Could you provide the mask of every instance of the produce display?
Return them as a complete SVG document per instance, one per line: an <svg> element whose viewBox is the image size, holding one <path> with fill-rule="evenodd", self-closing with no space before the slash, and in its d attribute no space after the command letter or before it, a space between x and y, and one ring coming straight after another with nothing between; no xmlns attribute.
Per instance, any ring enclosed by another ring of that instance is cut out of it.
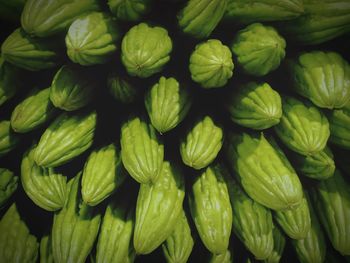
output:
<svg viewBox="0 0 350 263"><path fill-rule="evenodd" d="M0 20L2 27L0 37L0 262L80 263L189 262L233 263L260 262L343 263L350 259L350 0L26 0L0 1Z"/></svg>

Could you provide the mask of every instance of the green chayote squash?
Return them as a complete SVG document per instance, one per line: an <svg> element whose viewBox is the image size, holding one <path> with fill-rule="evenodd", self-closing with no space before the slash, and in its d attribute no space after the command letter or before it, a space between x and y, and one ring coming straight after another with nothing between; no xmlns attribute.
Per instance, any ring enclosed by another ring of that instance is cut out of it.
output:
<svg viewBox="0 0 350 263"><path fill-rule="evenodd" d="M96 248L96 258L95 263L132 263L135 257L135 253L132 242L132 238L134 226L134 210L132 206L129 206L124 202L117 203L112 201L107 207L104 215ZM121 198L120 201L125 200Z"/></svg>
<svg viewBox="0 0 350 263"><path fill-rule="evenodd" d="M52 230L52 246L54 262L65 262L84 263L89 254L92 249L99 230L101 216L95 212L92 209L82 202L79 189L81 172L68 182L68 199L63 209L54 215Z"/></svg>
<svg viewBox="0 0 350 263"><path fill-rule="evenodd" d="M222 18L226 10L228 0L189 0L184 8L182 9L178 15L178 19L179 25L185 33L197 38L203 39L208 37L212 32L218 24Z"/></svg>
<svg viewBox="0 0 350 263"><path fill-rule="evenodd" d="M162 249L167 263L186 263L192 251L194 245L194 241L191 233L191 229L186 215L185 211L183 210L171 234L162 245Z"/></svg>
<svg viewBox="0 0 350 263"><path fill-rule="evenodd" d="M282 105L281 98L278 92L271 88L271 86L267 83L263 83L249 82L233 92L228 99L227 106L232 121L240 125L257 130L261 130L269 128L279 123L282 115Z"/></svg>
<svg viewBox="0 0 350 263"><path fill-rule="evenodd" d="M50 167L49 169L40 167L34 162L34 153L35 145L33 145L24 155L22 159L21 166L21 181L24 191L33 202L40 207L48 211L56 211L60 209L64 206L66 200L67 194L67 179L65 176L55 173Z"/></svg>
<svg viewBox="0 0 350 263"><path fill-rule="evenodd" d="M338 169L336 170L334 176L326 180L321 181L313 190L312 195L315 206L315 209L320 220L334 248L343 255L350 255L350 226L348 222L350 222L350 185L342 176Z"/></svg>
<svg viewBox="0 0 350 263"><path fill-rule="evenodd" d="M5 102L13 97L19 89L20 85L19 79L20 73L19 69L4 60L2 56L0 56L0 106L4 104Z"/></svg>
<svg viewBox="0 0 350 263"><path fill-rule="evenodd" d="M192 217L195 223L197 230L202 241L206 248L212 253L219 254L223 253L228 249L229 241L231 235L232 223L232 209L230 201L228 180L229 180L227 172L223 166L219 164L213 164L203 171L200 174L195 180L192 186L192 190L189 197L189 200Z"/></svg>
<svg viewBox="0 0 350 263"><path fill-rule="evenodd" d="M279 263L281 260L284 250L286 242L284 235L283 235L278 227L274 227L273 230L273 236L274 244L272 252L270 254L267 259L264 260L264 263Z"/></svg>
<svg viewBox="0 0 350 263"><path fill-rule="evenodd" d="M59 61L59 55L57 49L57 43L50 39L39 39L31 37L27 34L21 28L17 28L13 33L8 36L2 44L1 49L1 53L3 58L10 63L18 67L31 71L37 71L52 68L57 66Z"/></svg>
<svg viewBox="0 0 350 263"><path fill-rule="evenodd" d="M303 198L300 205L293 209L288 210L276 211L273 215L275 220L285 233L286 235L292 239L304 239L307 235L310 229L311 225L311 220L310 215L309 206L305 197Z"/></svg>
<svg viewBox="0 0 350 263"><path fill-rule="evenodd" d="M14 194L17 189L18 185L18 178L16 175L15 177L13 172L9 170L4 168L0 168L0 210L10 197Z"/></svg>
<svg viewBox="0 0 350 263"><path fill-rule="evenodd" d="M48 167L56 167L68 162L88 149L92 144L96 126L97 119L97 115L95 111L85 114L71 115L67 113L63 113L54 120L42 135L34 153L34 160L39 166Z"/></svg>
<svg viewBox="0 0 350 263"><path fill-rule="evenodd" d="M41 0L26 0L26 1L21 18L21 24L25 31L31 35L34 35L40 37L46 37L57 33L64 32L75 19L83 15L99 9L99 0L57 0L53 1Z"/></svg>
<svg viewBox="0 0 350 263"><path fill-rule="evenodd" d="M326 116L316 107L310 103L304 102L293 97L283 96L282 101L282 107L283 113L279 124L275 126L275 130L278 136L287 147L296 152L303 155L310 155L317 154L325 148L330 134L329 123Z"/></svg>
<svg viewBox="0 0 350 263"><path fill-rule="evenodd" d="M4 121L0 121L0 157L6 154L11 151L18 145L19 141L19 137L13 132L11 128L10 121L6 120L2 120Z"/></svg>
<svg viewBox="0 0 350 263"><path fill-rule="evenodd" d="M149 12L151 3L152 3L152 0L108 0L108 5L110 10L113 14L118 20L127 21L139 21L142 17L145 14Z"/></svg>
<svg viewBox="0 0 350 263"><path fill-rule="evenodd" d="M198 44L195 48L190 57L189 68L191 75L192 81L199 83L201 87L206 88L217 88L222 87L226 85L228 80L232 77L234 65L232 59L232 54L229 48L221 43L221 41L216 39L210 39L205 42Z"/></svg>
<svg viewBox="0 0 350 263"><path fill-rule="evenodd" d="M160 72L170 59L170 54L172 50L172 41L168 34L168 32L165 28L159 27L152 27L144 23L140 23L129 30L125 35L122 40L121 60L129 75L142 78L146 78L156 73Z"/></svg>
<svg viewBox="0 0 350 263"><path fill-rule="evenodd" d="M95 88L95 84L93 80L87 76L86 72L74 67L68 66L62 66L57 72L54 77L50 89L50 99L54 106L60 109L67 111L72 111L77 110L87 105L93 98Z"/></svg>
<svg viewBox="0 0 350 263"><path fill-rule="evenodd" d="M240 187L237 183L232 181L229 185L230 196L232 205L233 215L233 231L237 237L241 240L245 247L254 255L257 260L262 260L267 259L272 252L274 247L273 232L273 226L272 215L270 210L261 205L249 197Z"/></svg>
<svg viewBox="0 0 350 263"><path fill-rule="evenodd" d="M129 77L120 75L117 71L111 71L108 76L107 79L107 86L112 97L119 102L125 104L130 104L136 101L137 98L139 94L139 91L130 78Z"/></svg>
<svg viewBox="0 0 350 263"><path fill-rule="evenodd" d="M125 178L125 173L123 173L121 159L118 148L114 144L110 144L106 146L92 152L88 158L85 164L83 172L82 179L81 192L83 201L90 206L94 206L100 203L114 192L123 182Z"/></svg>
<svg viewBox="0 0 350 263"><path fill-rule="evenodd" d="M286 42L272 26L265 26L260 23L254 23L239 31L232 44L231 48L233 53L237 58L238 65L249 75L258 76L263 76L278 68L285 55Z"/></svg>
<svg viewBox="0 0 350 263"><path fill-rule="evenodd" d="M92 12L84 16L77 18L70 26L65 39L68 57L74 62L84 66L99 64L103 64L109 60L112 59L117 49L117 40L119 36L119 31L117 25L113 19L109 14L100 12Z"/></svg>
<svg viewBox="0 0 350 263"><path fill-rule="evenodd" d="M304 239L292 240L292 244L296 251L297 256L299 260L299 262L304 263L314 262L317 263L327 262L329 261L324 261L326 252L326 245L325 238L320 226L314 210L310 201L308 194L306 192L306 198L308 205L310 209L311 223L311 227Z"/></svg>
<svg viewBox="0 0 350 263"><path fill-rule="evenodd" d="M291 63L291 73L294 84L294 89L298 94L307 98L319 107L331 109L344 107L350 99L350 64L339 54L334 52L312 51L300 55L293 61Z"/></svg>
<svg viewBox="0 0 350 263"><path fill-rule="evenodd" d="M349 150L350 148L350 109L347 109L343 108L345 109L334 110L328 114L328 116L330 127L330 142L336 145L341 148L343 148Z"/></svg>
<svg viewBox="0 0 350 263"><path fill-rule="evenodd" d="M218 254L211 254L209 261L209 263L231 263L233 262L232 253L229 248L224 253Z"/></svg>
<svg viewBox="0 0 350 263"><path fill-rule="evenodd" d="M269 208L275 210L282 210L296 208L302 201L303 193L301 183L295 171L284 154L278 146L273 140L267 140L263 133L259 134L252 134L244 133L239 135L231 134L228 139L226 153L227 159L231 165L244 189L251 198Z"/></svg>
<svg viewBox="0 0 350 263"><path fill-rule="evenodd" d="M4 215L0 221L0 257L2 262L21 262L36 263L38 256L38 249L39 245L35 236L30 234L29 230L26 223L24 222L19 213L16 203L13 203Z"/></svg>
<svg viewBox="0 0 350 263"><path fill-rule="evenodd" d="M163 164L158 180L152 184L141 184L137 199L136 210L136 217L133 243L137 254L149 254L162 244L172 233L180 217L185 194L184 189L184 183L182 174L176 169L178 168L166 161Z"/></svg>
<svg viewBox="0 0 350 263"><path fill-rule="evenodd" d="M152 124L159 133L164 133L176 127L184 118L187 114L190 108L191 104L191 98L188 91L185 87L181 87L178 81L174 78L170 78L160 77L159 81L148 90L145 95L145 106Z"/></svg>
<svg viewBox="0 0 350 263"><path fill-rule="evenodd" d="M20 19L23 8L26 1L27 0L14 0L10 1L6 0L1 0L0 3L0 16L1 20L3 20L17 23Z"/></svg>
<svg viewBox="0 0 350 263"><path fill-rule="evenodd" d="M180 153L183 161L186 165L198 170L203 168L207 166L214 161L222 146L223 140L223 130L213 122L212 117L206 116L203 118L198 120L187 134L185 138L183 138L180 144Z"/></svg>
<svg viewBox="0 0 350 263"><path fill-rule="evenodd" d="M155 130L152 125L148 123L144 120L138 117L133 117L123 124L121 128L121 137L120 141L121 147L121 156L124 167L128 172L137 182L142 183L156 182L159 176L164 156L164 147L157 135Z"/></svg>
<svg viewBox="0 0 350 263"><path fill-rule="evenodd" d="M241 0L229 0L228 2L227 11L225 15L225 18L247 24L254 22L272 21L289 20L298 17L303 14L304 10L303 4L303 0L286 0L282 1L278 0L257 0L253 1Z"/></svg>
<svg viewBox="0 0 350 263"><path fill-rule="evenodd" d="M45 235L41 238L40 245L40 263L54 263L53 258L52 249L52 245L51 236L49 235Z"/></svg>
<svg viewBox="0 0 350 263"><path fill-rule="evenodd" d="M24 100L18 104L12 112L11 117L11 126L14 131L18 133L24 133L29 132L39 127L52 118L56 112L55 109L50 100L50 88L46 88L41 90L37 89L32 90Z"/></svg>

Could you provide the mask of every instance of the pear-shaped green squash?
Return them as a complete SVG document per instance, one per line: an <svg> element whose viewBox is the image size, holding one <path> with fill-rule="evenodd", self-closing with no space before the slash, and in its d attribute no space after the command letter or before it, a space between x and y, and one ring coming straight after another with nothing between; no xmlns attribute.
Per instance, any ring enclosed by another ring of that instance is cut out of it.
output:
<svg viewBox="0 0 350 263"><path fill-rule="evenodd" d="M305 102L305 103L292 97L283 96L282 103L283 114L279 124L275 126L275 130L278 136L287 147L296 152L303 155L313 155L318 153L324 149L330 135L329 123L327 117L316 107L310 103Z"/></svg>
<svg viewBox="0 0 350 263"><path fill-rule="evenodd" d="M111 144L106 146L92 152L88 158L85 164L83 172L82 181L81 192L83 201L90 206L94 206L100 203L114 192L123 182L125 178L125 173L123 173L121 159L119 151L114 144Z"/></svg>
<svg viewBox="0 0 350 263"><path fill-rule="evenodd" d="M312 195L316 210L322 224L334 248L343 255L350 255L350 226L348 222L350 222L350 184L344 179L339 170L336 170L334 176L326 180L321 181L313 190Z"/></svg>
<svg viewBox="0 0 350 263"><path fill-rule="evenodd" d="M166 240L162 245L162 249L167 263L186 263L192 251L194 245L194 241L191 233L191 229L186 215L185 211L183 210L176 224L172 233Z"/></svg>
<svg viewBox="0 0 350 263"><path fill-rule="evenodd" d="M298 94L307 98L313 102L318 107L331 109L344 107L350 99L350 64L339 54L334 52L312 51L299 55L290 65L291 73L294 84L294 89Z"/></svg>
<svg viewBox="0 0 350 263"><path fill-rule="evenodd" d="M185 194L184 189L184 183L182 175L178 169L173 165L166 161L163 164L158 180L152 184L141 184L137 199L136 210L136 217L133 243L137 254L149 254L162 244L172 233L176 225L180 218L184 198Z"/></svg>
<svg viewBox="0 0 350 263"><path fill-rule="evenodd" d="M326 252L327 251L326 246L325 238L318 220L309 198L308 193L304 194L310 209L311 223L311 227L304 239L292 240L292 244L295 249L298 258L301 263L310 263L308 262L317 263L327 262L329 261L324 261Z"/></svg>
<svg viewBox="0 0 350 263"><path fill-rule="evenodd" d="M56 167L68 162L88 149L92 144L96 126L97 116L96 111L83 114L71 115L67 113L63 113L54 120L42 135L34 153L34 160L39 166L48 167Z"/></svg>
<svg viewBox="0 0 350 263"><path fill-rule="evenodd" d="M77 18L70 26L65 40L66 44L68 57L74 62L84 66L99 64L103 64L112 58L117 48L117 40L119 36L119 31L117 25L113 19L109 14L100 12L93 12L81 17Z"/></svg>
<svg viewBox="0 0 350 263"><path fill-rule="evenodd" d="M57 33L64 32L75 19L83 15L99 9L99 0L57 0L53 1L41 0L26 0L26 1L21 18L21 24L25 31L31 35L34 35L40 37L46 37Z"/></svg>
<svg viewBox="0 0 350 263"><path fill-rule="evenodd" d="M303 193L301 183L295 171L284 154L278 146L273 140L268 141L263 134L253 134L244 133L240 134L229 134L226 151L226 157L238 177L242 186L249 196L257 202L273 210L282 210L296 208L302 201Z"/></svg>
<svg viewBox="0 0 350 263"><path fill-rule="evenodd" d="M226 10L228 0L189 0L184 8L180 12L178 15L178 19L179 25L182 28L183 32L196 38L203 39L208 37L216 27L219 23L223 16Z"/></svg>
<svg viewBox="0 0 350 263"><path fill-rule="evenodd" d="M330 142L336 145L341 148L349 150L350 148L350 109L342 108L344 109L334 110L328 114L328 118L330 126Z"/></svg>
<svg viewBox="0 0 350 263"><path fill-rule="evenodd" d="M21 14L22 11L26 0L15 0L9 1L5 0L1 0L0 3L0 16L1 20L6 21L13 22L17 23L20 20Z"/></svg>
<svg viewBox="0 0 350 263"><path fill-rule="evenodd" d="M11 127L10 121L6 120L2 120L4 121L0 121L0 157L6 154L11 151L18 145L19 141L19 137L13 131Z"/></svg>
<svg viewBox="0 0 350 263"><path fill-rule="evenodd" d="M139 21L143 16L144 15L150 11L150 5L152 4L152 0L108 0L108 4L109 8L112 13L118 20L125 21Z"/></svg>
<svg viewBox="0 0 350 263"><path fill-rule="evenodd" d="M161 71L170 59L170 54L172 50L172 41L166 29L161 27L154 27L150 26L145 23L140 23L130 29L122 39L122 45L121 60L129 75L142 78L146 78Z"/></svg>
<svg viewBox="0 0 350 263"><path fill-rule="evenodd" d="M264 260L264 263L279 263L282 257L284 250L286 242L285 236L282 233L278 227L274 227L273 230L273 237L274 243L272 252L270 254L267 259Z"/></svg>
<svg viewBox="0 0 350 263"><path fill-rule="evenodd" d="M222 146L223 140L223 132L221 128L214 123L211 117L205 115L205 117L197 121L192 128L182 140L180 146L180 153L183 161L186 165L198 170L203 168L207 166L214 161L220 150Z"/></svg>
<svg viewBox="0 0 350 263"><path fill-rule="evenodd" d="M192 190L189 199L190 206L192 217L195 223L197 230L202 241L205 246L211 253L220 254L225 252L228 248L232 227L232 209L230 201L228 180L229 180L227 172L223 166L217 163L211 165L196 178L192 186Z"/></svg>
<svg viewBox="0 0 350 263"><path fill-rule="evenodd" d="M1 53L3 58L10 63L18 67L31 71L37 71L52 68L57 66L59 62L59 54L57 50L57 43L50 39L41 39L33 38L26 34L21 28L17 28L13 33L8 36L2 44L1 49Z"/></svg>
<svg viewBox="0 0 350 263"><path fill-rule="evenodd" d="M304 11L303 0L286 0L282 1L278 0L257 0L253 1L239 0L229 0L228 2L227 11L224 18L234 21L247 24L254 22L273 21L289 20L300 16Z"/></svg>
<svg viewBox="0 0 350 263"><path fill-rule="evenodd" d="M39 245L35 236L30 234L28 227L19 214L18 209L16 203L13 203L4 215L0 221L0 257L2 262L21 262L36 263L38 256L38 249Z"/></svg>
<svg viewBox="0 0 350 263"><path fill-rule="evenodd" d="M287 210L277 211L273 213L274 218L285 233L286 235L292 239L304 239L307 235L310 229L311 225L311 220L310 215L309 206L305 197L304 196L300 205L293 209Z"/></svg>
<svg viewBox="0 0 350 263"><path fill-rule="evenodd" d="M132 238L134 226L134 211L133 207L124 202L119 203L112 201L107 206L103 219L97 244L96 249L96 263L132 263L135 257L135 253L132 242Z"/></svg>
<svg viewBox="0 0 350 263"><path fill-rule="evenodd" d="M84 263L89 254L92 249L99 230L101 216L95 212L92 209L82 202L79 189L81 173L80 173L68 182L68 198L64 207L64 208L54 215L52 230L52 246L54 262L67 262Z"/></svg>
<svg viewBox="0 0 350 263"><path fill-rule="evenodd" d="M184 119L188 112L190 108L191 104L191 98L186 88L180 86L179 82L173 78L169 78L161 77L157 83L150 88L147 92L145 96L145 106L152 124L159 133L164 133L174 128Z"/></svg>
<svg viewBox="0 0 350 263"><path fill-rule="evenodd" d="M34 153L35 145L33 145L24 155L22 159L21 166L21 181L23 188L25 192L34 203L40 207L48 211L56 211L60 209L64 206L66 200L67 194L67 178L61 174L57 174L51 169L43 168L38 166L34 161Z"/></svg>
<svg viewBox="0 0 350 263"><path fill-rule="evenodd" d="M272 26L265 26L260 23L254 23L239 31L234 40L231 48L233 53L237 58L238 65L249 75L258 76L263 76L278 68L285 55L286 42L283 37L279 35L277 31Z"/></svg>
<svg viewBox="0 0 350 263"><path fill-rule="evenodd" d="M263 83L249 82L233 92L228 99L227 106L232 121L240 125L257 130L261 130L269 128L279 123L282 115L282 105L281 98L278 92L271 88L271 86L267 83Z"/></svg>
<svg viewBox="0 0 350 263"><path fill-rule="evenodd" d="M133 117L123 124L121 128L121 137L120 141L121 147L121 154L123 165L128 172L137 182L142 183L156 182L160 172L164 156L164 147L157 135L155 130L152 125L148 123L144 120L138 117Z"/></svg>
<svg viewBox="0 0 350 263"><path fill-rule="evenodd" d="M95 88L95 84L93 80L87 76L86 72L74 67L70 66L62 66L57 72L54 77L50 89L50 99L54 106L60 109L67 111L72 111L80 109L87 105L93 98Z"/></svg>
<svg viewBox="0 0 350 263"><path fill-rule="evenodd" d="M51 236L49 235L45 235L41 238L40 245L40 250L39 248L40 254L40 263L54 263L52 251L52 245Z"/></svg>
<svg viewBox="0 0 350 263"><path fill-rule="evenodd" d="M230 249L227 249L224 253L218 254L211 254L210 258L208 262L211 263L232 263L233 261L233 257L232 253Z"/></svg>
<svg viewBox="0 0 350 263"><path fill-rule="evenodd" d="M0 168L0 210L3 206L8 200L15 192L17 190L18 184L18 178L16 175L15 177L13 172L9 170L4 168Z"/></svg>
<svg viewBox="0 0 350 263"><path fill-rule="evenodd" d="M205 42L198 44L192 54L191 53L189 68L191 75L192 81L199 83L201 87L206 88L217 88L225 86L228 80L232 77L234 65L232 59L232 54L229 48L221 43L221 41L216 39L210 39Z"/></svg>
<svg viewBox="0 0 350 263"><path fill-rule="evenodd" d="M131 79L126 76L123 76L116 71L111 71L108 76L107 79L107 86L109 90L109 92L115 100L123 104L130 104L136 101L137 98L139 94L139 91L132 81Z"/></svg>
<svg viewBox="0 0 350 263"><path fill-rule="evenodd" d="M14 131L18 133L26 133L38 128L53 117L56 111L50 100L50 88L40 90L36 89L32 90L24 100L18 104L12 112L11 117L11 126Z"/></svg>
<svg viewBox="0 0 350 263"><path fill-rule="evenodd" d="M16 94L18 90L21 85L19 79L20 73L19 69L4 60L2 56L0 56L0 106L4 104L6 101L10 99Z"/></svg>
<svg viewBox="0 0 350 263"><path fill-rule="evenodd" d="M250 198L240 187L235 181L231 181L229 185L230 196L232 205L233 215L233 230L235 234L242 242L247 249L254 255L257 260L262 260L267 259L272 252L274 247L273 232L273 226L272 215L269 209L266 208Z"/></svg>

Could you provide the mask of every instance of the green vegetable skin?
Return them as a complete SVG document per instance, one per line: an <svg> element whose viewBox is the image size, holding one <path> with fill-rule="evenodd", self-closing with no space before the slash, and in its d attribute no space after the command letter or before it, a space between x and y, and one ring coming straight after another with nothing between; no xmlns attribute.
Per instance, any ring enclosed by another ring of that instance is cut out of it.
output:
<svg viewBox="0 0 350 263"><path fill-rule="evenodd" d="M10 152L11 151L18 145L19 141L19 137L12 131L10 121L4 120L2 121L0 121L0 157Z"/></svg>
<svg viewBox="0 0 350 263"><path fill-rule="evenodd" d="M113 70L109 74L107 78L107 86L111 95L112 95L114 99L121 103L126 104L130 104L134 102L137 98L139 94L139 91L132 82L130 78L126 77L120 75L117 71Z"/></svg>
<svg viewBox="0 0 350 263"><path fill-rule="evenodd" d="M4 168L0 168L0 209L2 208L5 203L6 205L7 200L14 194L17 189L18 183L18 178L16 175L15 177L13 172L9 170Z"/></svg>
<svg viewBox="0 0 350 263"><path fill-rule="evenodd" d="M329 113L328 117L330 125L330 130L331 134L330 137L330 142L336 145L341 148L343 148L349 150L350 148L350 109L344 107L343 109L335 110L334 110L330 113Z"/></svg>
<svg viewBox="0 0 350 263"><path fill-rule="evenodd" d="M20 82L18 79L18 75L19 77L20 73L19 69L7 62L6 62L2 56L0 56L0 106L1 106L15 95L20 87Z"/></svg>
<svg viewBox="0 0 350 263"><path fill-rule="evenodd" d="M41 238L40 245L40 263L54 263L53 258L52 249L52 245L51 236L49 235L45 235Z"/></svg>
<svg viewBox="0 0 350 263"><path fill-rule="evenodd" d="M124 21L137 21L141 19L144 14L148 13L152 0L108 0L108 5L110 10L117 19Z"/></svg>

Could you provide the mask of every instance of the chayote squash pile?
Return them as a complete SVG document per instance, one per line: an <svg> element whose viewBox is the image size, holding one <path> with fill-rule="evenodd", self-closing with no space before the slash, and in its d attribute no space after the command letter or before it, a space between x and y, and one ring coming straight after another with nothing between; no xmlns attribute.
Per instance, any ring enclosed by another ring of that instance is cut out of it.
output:
<svg viewBox="0 0 350 263"><path fill-rule="evenodd" d="M214 262L218 263L247 262L296 262L307 263L350 262L350 0L32 0L0 0L0 262L51 263Z"/></svg>

